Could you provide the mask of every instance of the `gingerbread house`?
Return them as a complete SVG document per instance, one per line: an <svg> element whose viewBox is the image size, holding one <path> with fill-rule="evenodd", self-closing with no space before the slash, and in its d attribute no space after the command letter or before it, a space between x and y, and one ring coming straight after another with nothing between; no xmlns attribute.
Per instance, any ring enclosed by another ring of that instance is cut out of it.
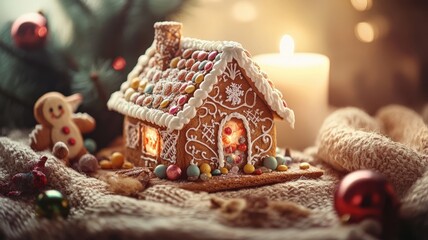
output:
<svg viewBox="0 0 428 240"><path fill-rule="evenodd" d="M159 164L175 164L184 170L191 164L209 163L213 169L225 167L229 169L235 165L241 168L246 164L260 165L264 157L276 155L276 131L274 118L286 119L293 128L295 115L282 98L282 94L276 89L266 75L252 59L250 54L239 43L227 41L209 41L181 37L181 24L176 22L161 22L155 24L155 37L153 45L139 58L136 66L129 74L127 80L121 86L120 90L112 94L108 104L109 109L117 111L125 116L124 123L125 155L128 160L139 166L155 167Z"/></svg>

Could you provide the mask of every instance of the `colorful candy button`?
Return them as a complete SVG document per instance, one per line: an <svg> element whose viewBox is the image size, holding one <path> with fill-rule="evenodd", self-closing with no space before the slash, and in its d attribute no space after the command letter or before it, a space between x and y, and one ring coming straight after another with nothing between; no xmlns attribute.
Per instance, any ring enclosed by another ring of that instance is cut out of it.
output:
<svg viewBox="0 0 428 240"><path fill-rule="evenodd" d="M173 115L174 115L181 109L177 106L173 106L169 109L169 113Z"/></svg>
<svg viewBox="0 0 428 240"><path fill-rule="evenodd" d="M185 95L183 95L179 97L177 103L180 105L182 105L186 103L187 101L187 96Z"/></svg>
<svg viewBox="0 0 428 240"><path fill-rule="evenodd" d="M170 67L172 68L176 68L178 63L180 59L180 57L175 57L177 58L173 58L170 63Z"/></svg>
<svg viewBox="0 0 428 240"><path fill-rule="evenodd" d="M140 82L140 79L139 78L136 78L132 79L130 86L132 88L135 90L137 90L139 86Z"/></svg>
<svg viewBox="0 0 428 240"><path fill-rule="evenodd" d="M196 88L194 85L188 85L187 87L186 85L185 92L188 93L189 93L189 94L194 92Z"/></svg>
<svg viewBox="0 0 428 240"><path fill-rule="evenodd" d="M187 49L183 51L182 56L184 59L189 59L187 58L191 57L192 53L193 53L193 49Z"/></svg>
<svg viewBox="0 0 428 240"><path fill-rule="evenodd" d="M160 108L165 108L170 104L170 100L168 99L164 99L160 104Z"/></svg>
<svg viewBox="0 0 428 240"><path fill-rule="evenodd" d="M216 52L218 51L213 51L208 54L208 59L209 61L213 61L216 57L218 53Z"/></svg>

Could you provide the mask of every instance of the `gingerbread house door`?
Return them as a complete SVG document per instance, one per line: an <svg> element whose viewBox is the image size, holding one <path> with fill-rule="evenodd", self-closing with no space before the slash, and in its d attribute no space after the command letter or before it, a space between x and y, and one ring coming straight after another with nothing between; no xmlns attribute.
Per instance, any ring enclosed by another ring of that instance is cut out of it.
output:
<svg viewBox="0 0 428 240"><path fill-rule="evenodd" d="M251 138L249 124L245 117L241 114L237 113L233 113L228 115L221 121L218 135L219 167L226 167L230 169L234 166L241 168L247 163L249 163L251 158L251 148L248 143L251 143Z"/></svg>

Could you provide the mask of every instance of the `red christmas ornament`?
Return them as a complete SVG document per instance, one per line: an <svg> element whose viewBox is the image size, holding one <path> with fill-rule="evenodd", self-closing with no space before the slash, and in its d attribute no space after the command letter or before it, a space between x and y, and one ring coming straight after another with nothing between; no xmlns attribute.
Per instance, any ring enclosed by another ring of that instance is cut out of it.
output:
<svg viewBox="0 0 428 240"><path fill-rule="evenodd" d="M397 217L397 212L399 204L395 193L392 186L382 174L369 170L358 170L347 175L342 179L337 188L334 197L334 206L337 213L342 220L342 221L350 223L359 222L368 218L372 218L378 220L383 224L387 224L393 219Z"/></svg>
<svg viewBox="0 0 428 240"><path fill-rule="evenodd" d="M169 180L176 180L180 178L182 173L182 170L176 165L171 165L167 167L166 171L166 175Z"/></svg>
<svg viewBox="0 0 428 240"><path fill-rule="evenodd" d="M11 29L11 35L13 39L15 44L20 48L28 50L38 49L44 46L48 34L47 21L43 15L39 13L27 13L17 18L13 23Z"/></svg>
<svg viewBox="0 0 428 240"><path fill-rule="evenodd" d="M232 133L232 129L230 127L226 127L225 129L224 127L224 132L226 135L230 135Z"/></svg>

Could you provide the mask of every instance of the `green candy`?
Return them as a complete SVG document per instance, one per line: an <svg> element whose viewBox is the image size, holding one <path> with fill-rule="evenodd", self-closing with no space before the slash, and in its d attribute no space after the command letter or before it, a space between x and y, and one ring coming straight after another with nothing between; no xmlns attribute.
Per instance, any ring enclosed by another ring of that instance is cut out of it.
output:
<svg viewBox="0 0 428 240"><path fill-rule="evenodd" d="M198 166L194 164L190 164L192 165L189 165L186 171L187 176L190 177L199 177L200 173L200 170Z"/></svg>
<svg viewBox="0 0 428 240"><path fill-rule="evenodd" d="M274 157L271 156L264 158L263 163L264 166L269 169L274 170L277 168L278 164L277 159Z"/></svg>
<svg viewBox="0 0 428 240"><path fill-rule="evenodd" d="M157 165L154 170L154 174L159 178L161 179L165 179L166 177L166 172L167 166L162 164L158 165Z"/></svg>

